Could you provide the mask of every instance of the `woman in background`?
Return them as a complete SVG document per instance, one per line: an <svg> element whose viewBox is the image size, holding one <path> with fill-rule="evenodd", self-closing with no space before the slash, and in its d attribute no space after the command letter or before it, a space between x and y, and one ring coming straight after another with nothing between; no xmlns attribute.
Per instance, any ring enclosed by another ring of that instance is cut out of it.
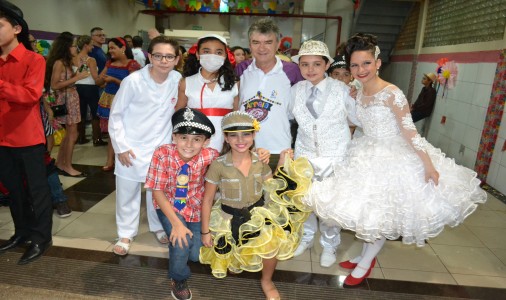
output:
<svg viewBox="0 0 506 300"><path fill-rule="evenodd" d="M97 114L100 119L100 127L102 132L108 132L108 125L110 109L115 95L118 90L122 80L131 73L141 68L138 62L134 60L132 51L123 38L117 37L110 40L108 44L109 50L108 54L109 60L99 77L107 83L99 100ZM102 169L105 171L112 171L114 168L114 151L111 144L109 142L106 165Z"/></svg>
<svg viewBox="0 0 506 300"><path fill-rule="evenodd" d="M73 62L76 70L88 70L90 75L83 79L76 82L76 88L79 95L80 102L81 120L78 126L78 143L83 144L87 143L85 136L85 126L88 106L90 109L92 120L92 130L93 146L100 146L107 145L107 142L102 140L97 110L99 97L99 86L105 82L99 76L96 60L88 55L93 48L92 40L90 36L84 35L77 38L78 55L74 57Z"/></svg>
<svg viewBox="0 0 506 300"><path fill-rule="evenodd" d="M56 166L64 176L77 177L85 177L86 174L74 169L72 165L72 157L75 143L77 139L77 124L81 121L81 117L79 103L79 97L75 85L76 82L89 76L89 70L84 70L73 73L73 59L77 54L77 46L74 36L69 32L62 32L53 43L52 47L47 59L45 79L45 88L47 92L52 88L55 92L56 104L65 104L67 109L67 114L56 118L59 123L65 125L66 133L61 142L56 161Z"/></svg>

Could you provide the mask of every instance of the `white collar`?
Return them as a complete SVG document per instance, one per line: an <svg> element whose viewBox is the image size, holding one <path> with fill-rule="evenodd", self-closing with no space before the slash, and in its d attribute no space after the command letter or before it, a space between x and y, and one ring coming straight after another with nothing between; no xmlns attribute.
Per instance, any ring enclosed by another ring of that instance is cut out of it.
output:
<svg viewBox="0 0 506 300"><path fill-rule="evenodd" d="M327 84L327 77L326 77L316 85L316 86L320 93L323 93L325 91ZM308 83L308 90L310 94L311 88L314 86L310 83L312 82L307 81Z"/></svg>
<svg viewBox="0 0 506 300"><path fill-rule="evenodd" d="M267 73L264 74L267 74L276 73L282 70L283 66L281 59L276 56L276 63L272 69ZM257 71L264 72L263 70L257 67L255 58L253 58L253 60L249 67L253 68L252 69L252 70Z"/></svg>

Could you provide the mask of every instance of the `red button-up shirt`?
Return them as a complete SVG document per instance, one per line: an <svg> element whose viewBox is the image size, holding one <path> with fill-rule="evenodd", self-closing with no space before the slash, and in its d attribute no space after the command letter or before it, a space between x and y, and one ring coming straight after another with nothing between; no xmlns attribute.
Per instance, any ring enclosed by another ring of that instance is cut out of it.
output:
<svg viewBox="0 0 506 300"><path fill-rule="evenodd" d="M8 54L5 60L0 57L0 146L15 147L25 147L45 143L45 137L41 117L39 102L43 88L46 62L42 56L34 52L28 50L20 43L17 47Z"/></svg>
<svg viewBox="0 0 506 300"><path fill-rule="evenodd" d="M163 145L156 149L153 155L146 179L145 188L156 190L162 190L173 206L174 198L177 184L177 176L182 167L185 163L180 157L174 144ZM179 213L188 222L199 222L201 217L201 203L204 192L204 177L209 165L219 156L218 151L212 148L203 148L200 153L187 162L189 166L188 173L189 179L186 206L180 211L173 207L174 211ZM159 208L155 200L153 200L155 208Z"/></svg>

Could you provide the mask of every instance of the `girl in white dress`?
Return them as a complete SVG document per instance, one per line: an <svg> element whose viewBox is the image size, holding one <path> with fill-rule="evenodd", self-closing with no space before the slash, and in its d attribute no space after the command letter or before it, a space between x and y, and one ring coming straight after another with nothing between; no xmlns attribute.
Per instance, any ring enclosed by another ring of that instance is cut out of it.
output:
<svg viewBox="0 0 506 300"><path fill-rule="evenodd" d="M376 74L381 65L376 37L366 34L357 34L347 42L346 55L353 77L362 82L363 88L357 94L357 116L362 124L365 136L352 140L345 166L336 170L336 175L319 182L314 182L310 193L305 199L306 204L312 207L319 216L331 224L337 224L345 229L355 231L357 237L365 241L361 255L339 264L344 268L353 269L352 273L347 276L344 283L348 285L356 285L362 282L370 273L376 261L376 256L382 248L386 239L397 239L402 236L403 243L423 246L426 239L435 237L443 230L445 225L456 226L475 210L478 204L486 201L486 193L479 187L480 183L474 171L458 165L438 149L434 147L418 134L412 120L408 103L402 91L397 87L383 80ZM329 197L328 192L332 187L335 191L333 196Z"/></svg>
<svg viewBox="0 0 506 300"><path fill-rule="evenodd" d="M238 103L239 99L238 95L239 87L238 79L235 75L233 68L228 57L227 44L224 37L215 34L211 34L199 38L197 45L189 50L189 54L184 66L183 76L179 88L178 101L175 108L176 110L186 107L197 109L206 115L211 121L216 129L216 133L211 138L210 147L214 148L220 152L223 146L224 136L221 131L221 121L226 114L238 109Z"/></svg>

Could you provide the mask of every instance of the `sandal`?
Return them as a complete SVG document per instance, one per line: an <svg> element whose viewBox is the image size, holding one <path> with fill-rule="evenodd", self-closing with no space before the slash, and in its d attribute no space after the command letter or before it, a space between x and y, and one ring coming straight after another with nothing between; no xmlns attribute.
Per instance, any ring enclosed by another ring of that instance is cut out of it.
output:
<svg viewBox="0 0 506 300"><path fill-rule="evenodd" d="M159 243L163 244L167 244L169 243L169 239L165 231L164 230L161 230L154 232L157 239Z"/></svg>
<svg viewBox="0 0 506 300"><path fill-rule="evenodd" d="M128 254L131 244L132 240L130 238L128 243L122 242L122 238L119 238L117 242L115 244L112 251L113 251L114 254L121 256L125 256ZM121 249L121 251L116 251L115 247L120 247Z"/></svg>

